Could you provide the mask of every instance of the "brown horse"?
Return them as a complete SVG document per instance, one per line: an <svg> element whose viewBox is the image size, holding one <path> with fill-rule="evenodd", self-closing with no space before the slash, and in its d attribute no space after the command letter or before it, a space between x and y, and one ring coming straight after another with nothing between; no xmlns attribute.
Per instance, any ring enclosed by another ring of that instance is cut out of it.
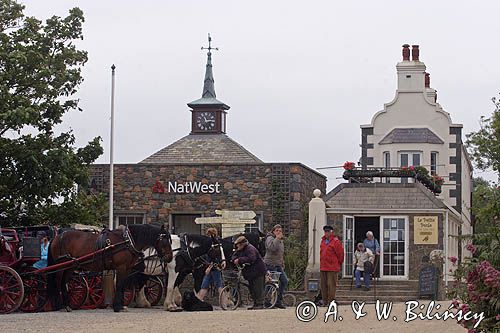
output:
<svg viewBox="0 0 500 333"><path fill-rule="evenodd" d="M69 301L67 287L67 283L74 270L101 272L105 270L116 270L116 291L113 303L113 308L115 312L123 311L123 294L130 272L142 273L144 266L142 260L142 251L148 248L155 248L160 258L166 262L170 262L173 257L171 245L171 238L169 232L162 226L147 224L139 224L99 234L90 232L74 230L66 231L54 238L49 247L48 262L49 266L63 262L73 260L74 265L70 265L70 269L65 269L59 274L52 273L48 275L48 291L57 310L64 306L69 312ZM104 247L108 248L93 255L91 254ZM62 296L62 306L60 301ZM80 259L84 256L88 257ZM142 274L134 274L137 276Z"/></svg>

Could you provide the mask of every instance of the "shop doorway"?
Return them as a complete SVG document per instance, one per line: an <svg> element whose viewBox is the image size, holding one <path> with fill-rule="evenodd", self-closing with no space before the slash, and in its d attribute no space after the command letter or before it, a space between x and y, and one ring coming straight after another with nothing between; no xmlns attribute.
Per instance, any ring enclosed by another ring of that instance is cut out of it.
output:
<svg viewBox="0 0 500 333"><path fill-rule="evenodd" d="M355 242L354 246L356 247L357 243L365 241L367 231L371 231L373 234L375 239L380 243L380 216L365 216L361 217L357 216L359 217L355 217ZM376 276L380 276L380 256L375 256L375 272Z"/></svg>
<svg viewBox="0 0 500 333"><path fill-rule="evenodd" d="M173 234L179 235L183 233L196 234L201 234L201 225L195 224L195 219L202 216L199 214L172 214L172 220Z"/></svg>
<svg viewBox="0 0 500 333"><path fill-rule="evenodd" d="M375 238L380 242L380 216L344 216L344 230L343 237L345 257L344 262L344 276L352 276L354 267L353 264L353 259L356 246L359 242L363 242L366 237L366 234L369 230L373 232ZM376 265L377 269L376 273L379 274L379 258L377 257Z"/></svg>

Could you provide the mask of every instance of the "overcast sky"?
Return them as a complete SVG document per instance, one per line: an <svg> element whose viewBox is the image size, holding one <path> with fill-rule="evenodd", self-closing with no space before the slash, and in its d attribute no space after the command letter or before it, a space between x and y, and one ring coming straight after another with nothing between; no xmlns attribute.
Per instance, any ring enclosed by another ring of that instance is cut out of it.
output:
<svg viewBox="0 0 500 333"><path fill-rule="evenodd" d="M103 0L99 1L25 0L27 14L44 20L53 15L66 16L70 8L77 6L85 12L84 39L79 46L90 54L83 72L85 80L78 93L84 113L75 112L65 117L65 125L73 128L79 146L97 136L102 136L105 153L97 162L109 163L110 65L116 63L115 163L136 163L190 132L190 113L186 103L201 97L207 52L199 49L207 44L207 32L211 33L214 45L221 49L213 55L215 86L218 99L231 106L227 118L228 135L266 162L300 162L312 168L340 165L347 161L358 161L360 154L360 125L370 123L372 116L394 97L397 82L395 65L401 58L401 44L420 44L420 56L431 76L431 86L438 90L438 101L451 116L454 123L463 123L465 133L478 129L480 115L490 115L494 108L490 98L500 93L500 44L498 40L500 1L319 1L201 1ZM342 169L321 170L329 178L328 187L332 188L339 180Z"/></svg>

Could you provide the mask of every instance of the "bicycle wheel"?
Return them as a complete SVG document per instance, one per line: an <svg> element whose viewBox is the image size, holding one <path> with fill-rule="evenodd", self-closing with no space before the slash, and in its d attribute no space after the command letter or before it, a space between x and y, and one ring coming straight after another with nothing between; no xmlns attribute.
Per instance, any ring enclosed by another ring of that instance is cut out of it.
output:
<svg viewBox="0 0 500 333"><path fill-rule="evenodd" d="M275 284L270 282L265 284L264 297L264 307L266 308L270 308L274 307L277 301L278 294L278 290Z"/></svg>
<svg viewBox="0 0 500 333"><path fill-rule="evenodd" d="M287 307L294 307L296 304L296 296L290 293L285 293L283 296L283 305Z"/></svg>
<svg viewBox="0 0 500 333"><path fill-rule="evenodd" d="M223 310L236 310L238 307L240 303L240 293L237 287L232 285L226 285L222 290L219 297L219 304Z"/></svg>

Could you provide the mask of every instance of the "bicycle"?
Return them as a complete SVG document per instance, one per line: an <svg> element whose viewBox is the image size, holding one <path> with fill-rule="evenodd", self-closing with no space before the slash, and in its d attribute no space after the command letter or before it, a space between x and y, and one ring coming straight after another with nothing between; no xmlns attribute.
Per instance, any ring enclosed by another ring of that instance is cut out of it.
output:
<svg viewBox="0 0 500 333"><path fill-rule="evenodd" d="M280 282L280 277L282 273L278 271L268 271L266 278L269 283L273 283L274 284L277 291L279 292ZM296 297L293 293L283 293L282 304L287 307L294 307L296 303Z"/></svg>
<svg viewBox="0 0 500 333"><path fill-rule="evenodd" d="M242 273L243 268L249 264L244 264L241 266L236 264L237 271L223 271L223 276L227 284L222 290L219 297L219 304L223 310L236 310L237 308L245 303L251 304L250 290L249 283L243 278ZM278 292L276 284L270 281L265 282L264 299L264 308L271 308L276 304ZM242 296L242 286L246 287L248 296L245 300Z"/></svg>

